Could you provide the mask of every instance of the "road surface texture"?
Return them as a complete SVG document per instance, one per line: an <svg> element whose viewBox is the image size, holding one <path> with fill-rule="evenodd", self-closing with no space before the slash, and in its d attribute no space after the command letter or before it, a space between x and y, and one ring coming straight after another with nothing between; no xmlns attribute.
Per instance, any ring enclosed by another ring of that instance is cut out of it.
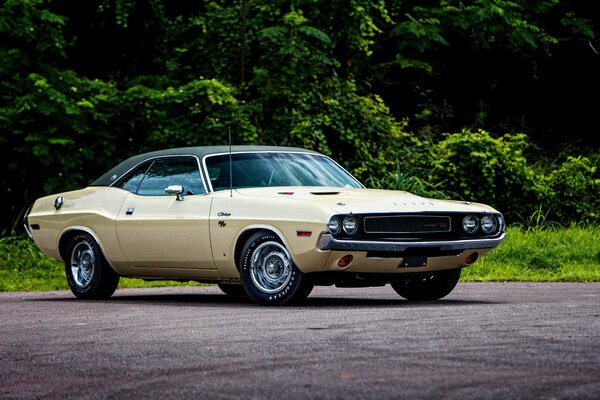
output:
<svg viewBox="0 0 600 400"><path fill-rule="evenodd" d="M600 284L542 283L461 283L445 300L417 304L401 300L390 287L362 289L317 288L303 306L272 309L258 306L243 298L228 298L215 287L194 287L118 290L110 301L79 301L68 292L0 293L0 398L53 398L246 399L354 399L600 399Z"/></svg>

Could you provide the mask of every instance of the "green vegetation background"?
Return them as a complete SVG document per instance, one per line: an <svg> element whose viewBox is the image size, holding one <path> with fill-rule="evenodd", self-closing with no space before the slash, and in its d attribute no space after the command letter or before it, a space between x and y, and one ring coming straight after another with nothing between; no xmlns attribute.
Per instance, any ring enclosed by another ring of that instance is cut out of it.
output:
<svg viewBox="0 0 600 400"><path fill-rule="evenodd" d="M225 144L230 126L237 144L290 145L313 149L332 156L368 186L406 190L425 196L487 202L503 212L514 227L505 244L464 274L469 279L509 279L598 280L598 224L600 220L600 154L598 150L597 102L591 101L600 90L600 18L594 3L571 0L499 0L439 1L397 0L332 2L328 0L272 1L268 2L92 0L6 0L0 3L0 156L3 212L0 216L2 286L7 272L57 267L28 244L14 237L22 234L21 219L27 207L41 195L83 187L118 162L134 154L166 147ZM559 239L581 250L557 253ZM578 259L581 274L570 272Z"/></svg>

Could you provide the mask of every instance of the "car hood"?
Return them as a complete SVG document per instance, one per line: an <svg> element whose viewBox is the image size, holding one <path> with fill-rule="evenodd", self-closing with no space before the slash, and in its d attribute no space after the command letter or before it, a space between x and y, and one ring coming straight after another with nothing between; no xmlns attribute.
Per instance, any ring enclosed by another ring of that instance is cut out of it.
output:
<svg viewBox="0 0 600 400"><path fill-rule="evenodd" d="M421 197L403 191L372 189L363 189L323 187L270 187L266 188L259 188L237 189L238 193L245 196L264 197L285 199L291 201L300 201L314 204L330 212L337 213L353 213L357 214L368 213L422 212L498 212L492 208L483 204L460 201L439 200Z"/></svg>

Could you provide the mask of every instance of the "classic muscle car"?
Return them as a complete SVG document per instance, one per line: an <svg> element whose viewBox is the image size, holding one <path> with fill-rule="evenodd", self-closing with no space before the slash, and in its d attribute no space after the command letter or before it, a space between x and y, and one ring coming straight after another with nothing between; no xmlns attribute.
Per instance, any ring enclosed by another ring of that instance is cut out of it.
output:
<svg viewBox="0 0 600 400"><path fill-rule="evenodd" d="M157 280L172 280L216 283L228 295L245 295L263 305L280 305L297 302L307 297L315 285L334 285L342 287L382 286L389 283L400 296L412 301L440 299L450 293L458 282L462 269L501 243L505 236L503 215L487 205L458 201L437 200L419 197L406 192L368 189L332 159L312 151L296 148L254 146L176 148L137 155L122 162L85 188L43 197L37 200L25 216L25 229L41 250L64 263L69 287L76 297L84 299L107 298L113 294L121 276Z"/></svg>

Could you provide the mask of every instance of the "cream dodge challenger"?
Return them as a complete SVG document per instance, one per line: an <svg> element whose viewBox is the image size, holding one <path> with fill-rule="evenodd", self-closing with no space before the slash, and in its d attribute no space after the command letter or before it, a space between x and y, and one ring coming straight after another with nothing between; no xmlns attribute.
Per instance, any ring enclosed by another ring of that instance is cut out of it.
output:
<svg viewBox="0 0 600 400"><path fill-rule="evenodd" d="M333 160L319 153L299 148L255 146L177 148L141 154L123 161L85 188L39 198L25 215L25 228L38 247L48 255L64 262L69 288L78 299L110 298L117 287L120 276L156 280L197 281L217 284L227 295L245 295L262 305L283 305L304 300L315 285L335 285L340 287L391 286L403 298L414 301L439 299L451 293L460 278L461 270L501 243L505 236L503 215L487 205L458 201L437 200L419 197L406 192L368 189Z"/></svg>

